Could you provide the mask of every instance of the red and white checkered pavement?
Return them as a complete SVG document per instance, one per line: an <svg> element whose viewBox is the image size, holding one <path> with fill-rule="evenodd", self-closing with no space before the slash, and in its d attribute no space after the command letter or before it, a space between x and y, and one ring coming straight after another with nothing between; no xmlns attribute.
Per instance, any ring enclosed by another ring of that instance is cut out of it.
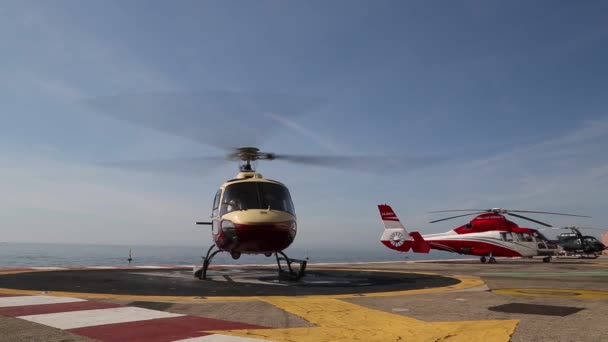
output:
<svg viewBox="0 0 608 342"><path fill-rule="evenodd" d="M30 296L0 295L0 315L13 317L65 330L80 335L107 342L122 341L163 342L174 341L203 342L223 341L230 342L253 342L262 340L224 335L207 332L209 331L266 328L260 326L208 318L198 317L142 308L68 297L59 297L40 295Z"/></svg>

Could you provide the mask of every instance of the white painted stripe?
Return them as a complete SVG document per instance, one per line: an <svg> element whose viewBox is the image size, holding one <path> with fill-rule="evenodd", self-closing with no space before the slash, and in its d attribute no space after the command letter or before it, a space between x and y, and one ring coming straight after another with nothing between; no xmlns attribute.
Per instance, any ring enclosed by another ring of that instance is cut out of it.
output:
<svg viewBox="0 0 608 342"><path fill-rule="evenodd" d="M38 315L20 316L19 318L57 328L62 329L71 329L83 327L130 322L148 320L162 318L179 317L185 315L164 312L160 311L134 307L121 307L119 308L99 309Z"/></svg>
<svg viewBox="0 0 608 342"><path fill-rule="evenodd" d="M50 267L28 267L29 269L36 270L65 270L68 268L62 267L54 267L48 266Z"/></svg>
<svg viewBox="0 0 608 342"><path fill-rule="evenodd" d="M28 306L32 305L55 304L77 302L86 301L78 298L62 297L44 296L27 296L5 297L0 298L0 307L5 307Z"/></svg>
<svg viewBox="0 0 608 342"><path fill-rule="evenodd" d="M174 341L175 342L252 342L269 341L267 340L257 339L241 337L237 336L233 336L218 334L213 334L211 335L203 336Z"/></svg>
<svg viewBox="0 0 608 342"><path fill-rule="evenodd" d="M86 269L117 269L121 267L115 266L87 266Z"/></svg>
<svg viewBox="0 0 608 342"><path fill-rule="evenodd" d="M152 266L133 266L134 268L145 269L153 269L164 268L168 268L165 266L156 266L150 265Z"/></svg>

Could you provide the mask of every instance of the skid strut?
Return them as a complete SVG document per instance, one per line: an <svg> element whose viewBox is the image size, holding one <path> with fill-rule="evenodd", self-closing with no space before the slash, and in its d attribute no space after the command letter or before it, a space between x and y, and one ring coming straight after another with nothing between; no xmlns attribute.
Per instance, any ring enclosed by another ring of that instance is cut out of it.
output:
<svg viewBox="0 0 608 342"><path fill-rule="evenodd" d="M199 279L204 280L206 280L206 274L209 266L214 256L218 254L218 253L222 251L219 249L215 250L212 254L212 250L217 246L214 243L208 250L206 255L203 259L203 266L194 272L194 276Z"/></svg>
<svg viewBox="0 0 608 342"><path fill-rule="evenodd" d="M282 252L276 252L275 255L279 272L279 276L287 273L291 280L299 280L304 274L307 264L306 260L295 259L289 258ZM281 261L285 261L287 265L288 271L284 271L281 265ZM292 263L299 263L299 268L296 272L292 267ZM280 253L281 257L278 257Z"/></svg>
<svg viewBox="0 0 608 342"><path fill-rule="evenodd" d="M275 255L278 267L279 275L287 274L291 280L299 280L304 274L307 264L307 260L302 260L289 258L282 252L276 252ZM194 277L203 280L207 280L207 271L212 260L218 253L223 252L219 248L214 251L214 248L217 248L215 244L208 249L205 257L203 259L203 265L201 268L194 270ZM285 261L287 265L288 271L283 270L281 265L281 261ZM299 268L296 270L291 265L295 263L299 264Z"/></svg>

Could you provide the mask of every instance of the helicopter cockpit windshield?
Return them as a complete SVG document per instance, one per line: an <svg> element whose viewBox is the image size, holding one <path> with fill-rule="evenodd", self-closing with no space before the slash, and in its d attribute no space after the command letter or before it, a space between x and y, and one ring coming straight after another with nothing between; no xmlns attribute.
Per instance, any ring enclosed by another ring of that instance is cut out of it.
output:
<svg viewBox="0 0 608 342"><path fill-rule="evenodd" d="M290 194L287 188L279 184L264 182L242 182L228 185L224 191L221 207L221 215L237 210L260 209L268 209L282 211L295 215L295 211Z"/></svg>
<svg viewBox="0 0 608 342"><path fill-rule="evenodd" d="M590 244L600 244L599 240L598 240L594 237L590 236L584 237L585 243Z"/></svg>

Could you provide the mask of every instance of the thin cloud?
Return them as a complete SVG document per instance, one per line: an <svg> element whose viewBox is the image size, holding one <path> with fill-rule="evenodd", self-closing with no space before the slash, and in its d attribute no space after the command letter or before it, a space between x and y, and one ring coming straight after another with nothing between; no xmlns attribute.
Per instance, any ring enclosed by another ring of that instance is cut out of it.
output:
<svg viewBox="0 0 608 342"><path fill-rule="evenodd" d="M0 186L3 193L11 195L0 197L0 211L3 216L3 241L98 243L148 243L152 241L170 241L188 243L193 235L203 243L211 237L195 227L194 222L208 212L200 207L202 199L195 194L179 191L169 191L155 188L141 189L146 184L156 184L151 181L142 180L142 176L137 174L128 175L70 162L58 162L45 159L39 156L3 156L0 160L0 165L11 165L0 168ZM212 188L206 189L202 190L211 194Z"/></svg>
<svg viewBox="0 0 608 342"><path fill-rule="evenodd" d="M598 139L604 138L608 138L608 117L603 117L599 119L584 121L578 128L554 139L551 139L524 146L520 146L508 151L501 152L489 157L476 160L470 163L476 167L482 167L494 165L510 160L518 161L524 158L530 158L530 157L543 159L560 157L566 154L572 154L578 152L585 152L577 145L593 142Z"/></svg>
<svg viewBox="0 0 608 342"><path fill-rule="evenodd" d="M553 225L580 224L601 226L608 218L600 203L608 190L608 167L606 156L603 152L608 144L608 118L603 118L583 122L580 127L555 138L505 151L486 158L469 162L459 166L459 172L444 176L451 182L459 185L448 193L443 193L443 202L453 202L452 197L464 201L471 199L478 200L482 207L502 207L519 209L563 211L593 216L592 220L560 217L547 218Z"/></svg>
<svg viewBox="0 0 608 342"><path fill-rule="evenodd" d="M183 218L186 213L196 211L196 206L185 201L179 200L175 197L157 194L152 191L147 192L135 191L121 187L121 183L130 178L141 177L137 175L123 175L106 171L106 180L100 177L101 169L80 164L67 162L57 162L37 157L35 158L11 158L2 162L2 164L11 164L11 168L0 168L0 176L4 180L3 191L12 195L0 198L1 205L6 208L37 209L51 210L69 213L97 215L101 213L105 216L117 218L148 217ZM72 179L74 174L81 174L81 179Z"/></svg>
<svg viewBox="0 0 608 342"><path fill-rule="evenodd" d="M284 126L310 139L318 145L328 151L333 153L340 154L345 154L345 149L337 144L326 138L322 136L316 132L311 130L292 120L280 115L272 113L265 113L266 116L275 120L280 123Z"/></svg>
<svg viewBox="0 0 608 342"><path fill-rule="evenodd" d="M33 8L24 4L10 10L11 15L6 15L0 28L19 30L20 34L28 43L22 47L30 60L27 68L12 68L1 82L6 86L15 87L24 93L34 92L62 102L68 103L97 94L133 91L145 86L147 90L168 90L177 88L175 82L164 74L149 67L141 61L134 58L129 51L115 44L100 39L70 25L71 19L64 13L51 7L46 7L42 3ZM29 51L35 48L35 54Z"/></svg>

